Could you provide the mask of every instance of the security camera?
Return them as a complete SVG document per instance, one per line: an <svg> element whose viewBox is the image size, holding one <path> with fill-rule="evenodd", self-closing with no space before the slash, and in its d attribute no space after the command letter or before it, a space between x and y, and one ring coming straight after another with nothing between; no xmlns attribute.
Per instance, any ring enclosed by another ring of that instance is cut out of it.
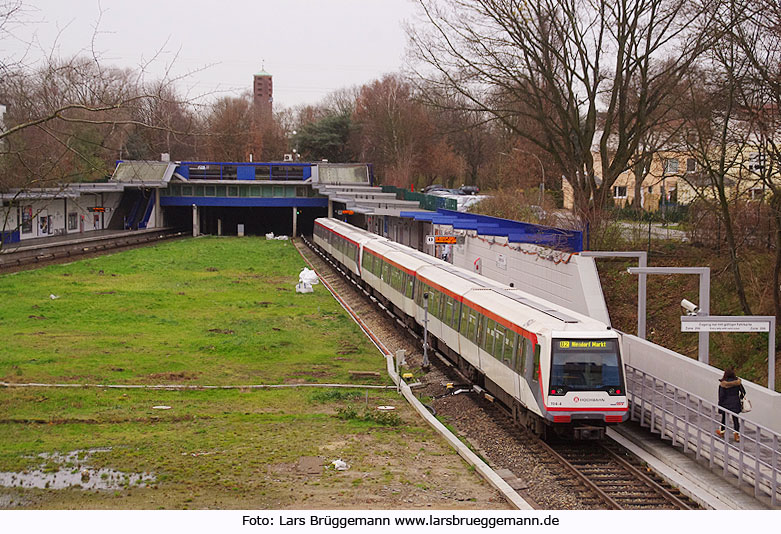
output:
<svg viewBox="0 0 781 534"><path fill-rule="evenodd" d="M686 299L682 299L681 306L687 311L687 315L693 316L698 314L700 310L700 307L690 301Z"/></svg>

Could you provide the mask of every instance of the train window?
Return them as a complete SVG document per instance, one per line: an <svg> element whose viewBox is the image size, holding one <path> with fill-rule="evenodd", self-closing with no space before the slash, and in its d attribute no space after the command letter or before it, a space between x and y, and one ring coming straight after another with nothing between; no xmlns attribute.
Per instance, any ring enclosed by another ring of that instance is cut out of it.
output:
<svg viewBox="0 0 781 534"><path fill-rule="evenodd" d="M451 325L453 329L457 331L460 330L460 320L459 320L461 316L460 309L462 306L462 304L454 299L454 312L452 317L452 321Z"/></svg>
<svg viewBox="0 0 781 534"><path fill-rule="evenodd" d="M439 315L440 307L440 301L441 293L433 289L429 298L429 304L428 309L429 313L433 315L434 317L439 318L440 314Z"/></svg>
<svg viewBox="0 0 781 534"><path fill-rule="evenodd" d="M369 272L372 272L372 264L373 258L372 254L364 253L362 260L362 268Z"/></svg>
<svg viewBox="0 0 781 534"><path fill-rule="evenodd" d="M533 373L534 381L539 382L540 364L540 358L541 348L539 344L534 344L534 355L533 366L534 364ZM531 346L531 342L529 345Z"/></svg>
<svg viewBox="0 0 781 534"><path fill-rule="evenodd" d="M473 310L469 309L468 321L467 332L467 338L473 342L477 344L477 332L479 324L478 323L478 314Z"/></svg>
<svg viewBox="0 0 781 534"><path fill-rule="evenodd" d="M469 308L462 303L461 308L461 316L460 327L459 332L460 330L461 335L467 337L467 330L468 322Z"/></svg>
<svg viewBox="0 0 781 534"><path fill-rule="evenodd" d="M517 337L516 333L509 329L506 329L503 352L502 360L505 365L510 368L513 368L513 359L515 343Z"/></svg>
<svg viewBox="0 0 781 534"><path fill-rule="evenodd" d="M519 336L517 346L517 353L515 361L515 371L520 374L524 374L526 360L526 356L528 341L528 339L522 336Z"/></svg>
<svg viewBox="0 0 781 534"><path fill-rule="evenodd" d="M407 274L406 279L406 285L405 296L410 299L412 299L414 294L414 286L415 278L411 274Z"/></svg>
<svg viewBox="0 0 781 534"><path fill-rule="evenodd" d="M382 268L381 277L384 282L388 283L390 278L389 274L390 266L390 265L384 262L383 261Z"/></svg>
<svg viewBox="0 0 781 534"><path fill-rule="evenodd" d="M454 303L452 297L446 296L444 300L444 310L443 321L446 325L450 326L452 324L452 320L454 308Z"/></svg>
<svg viewBox="0 0 781 534"><path fill-rule="evenodd" d="M554 340L553 344L551 370L551 385L560 386L570 390L580 390L607 389L621 385L618 351L617 343L615 339L601 340Z"/></svg>
<svg viewBox="0 0 781 534"><path fill-rule="evenodd" d="M480 340L479 347L485 350L491 354L495 325L495 321L489 319L485 317L481 317L482 323L480 330Z"/></svg>
<svg viewBox="0 0 781 534"><path fill-rule="evenodd" d="M495 337L493 354L498 360L503 362L503 353L506 335L505 327L498 325L496 329L496 333Z"/></svg>

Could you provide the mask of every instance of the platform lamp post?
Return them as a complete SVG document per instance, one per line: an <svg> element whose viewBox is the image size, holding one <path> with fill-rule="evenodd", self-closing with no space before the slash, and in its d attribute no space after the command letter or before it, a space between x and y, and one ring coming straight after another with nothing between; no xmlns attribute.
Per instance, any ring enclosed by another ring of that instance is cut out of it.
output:
<svg viewBox="0 0 781 534"><path fill-rule="evenodd" d="M699 300L700 316L710 316L710 267L631 267L626 270L631 274L661 275L680 274L691 274L699 276ZM699 331L698 348L698 360L703 363L709 364L709 335L708 331ZM644 309L647 297L646 291L641 292L638 287L638 301L642 301Z"/></svg>
<svg viewBox="0 0 781 534"><path fill-rule="evenodd" d="M640 298L640 295L646 295L647 274L640 272L638 279L638 296L637 319L637 336L642 339L646 339L646 317L647 315L645 298ZM647 267L648 255L645 251L584 251L579 254L584 257L603 258L637 258L639 267L643 268Z"/></svg>

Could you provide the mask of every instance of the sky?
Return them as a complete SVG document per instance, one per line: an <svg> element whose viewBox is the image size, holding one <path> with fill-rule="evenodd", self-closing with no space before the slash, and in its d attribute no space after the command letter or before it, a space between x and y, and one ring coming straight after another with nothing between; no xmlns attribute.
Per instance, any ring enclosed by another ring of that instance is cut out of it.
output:
<svg viewBox="0 0 781 534"><path fill-rule="evenodd" d="M0 54L18 57L23 54L27 64L34 64L53 51L55 56L69 56L79 53L91 54L93 47L104 65L136 68L154 58L147 70L151 79L161 77L169 67L171 76L185 76L177 85L188 98L236 95L252 88L252 75L264 69L273 76L275 109L316 103L333 90L362 84L403 68L406 43L403 23L415 19L416 5L413 0L188 0L23 0L27 7L24 16L26 23L13 28L14 39L5 39L0 44Z"/></svg>

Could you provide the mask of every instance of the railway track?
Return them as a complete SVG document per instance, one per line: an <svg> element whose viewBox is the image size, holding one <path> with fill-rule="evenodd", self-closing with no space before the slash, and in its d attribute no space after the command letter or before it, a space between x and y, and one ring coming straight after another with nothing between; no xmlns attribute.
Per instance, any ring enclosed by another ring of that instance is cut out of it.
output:
<svg viewBox="0 0 781 534"><path fill-rule="evenodd" d="M511 474L514 486L521 496L540 509L691 509L699 507L644 467L643 462L614 442L607 440L603 443L585 442L561 442L549 444L517 426L504 408L479 396L458 371L441 356L432 359L433 367L419 379L423 386L417 393L430 399L430 405L498 472ZM391 350L405 349L412 369L422 364L421 341L329 260L296 242L298 248L376 335Z"/></svg>
<svg viewBox="0 0 781 534"><path fill-rule="evenodd" d="M609 509L633 510L670 509L687 510L693 508L690 504L663 485L655 481L611 449L611 446L600 443L567 443L549 444L542 442L543 446L548 448L550 454L555 455L577 476L583 478L585 485L597 495Z"/></svg>
<svg viewBox="0 0 781 534"><path fill-rule="evenodd" d="M75 258L82 258L92 257L120 250L153 244L161 240L177 238L190 235L186 232L173 229L160 229L135 233L127 232L116 235L76 237L72 240L50 243L39 246L20 246L0 251L0 272L12 272L27 269L37 268L46 265L71 261Z"/></svg>

